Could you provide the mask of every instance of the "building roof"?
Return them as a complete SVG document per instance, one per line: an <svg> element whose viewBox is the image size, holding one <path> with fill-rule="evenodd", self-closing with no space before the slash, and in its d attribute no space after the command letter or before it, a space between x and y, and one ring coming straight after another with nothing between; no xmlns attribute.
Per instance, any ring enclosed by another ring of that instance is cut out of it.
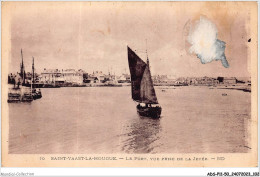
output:
<svg viewBox="0 0 260 177"><path fill-rule="evenodd" d="M44 74L49 74L60 73L60 70L56 69L43 69L45 70L41 73Z"/></svg>

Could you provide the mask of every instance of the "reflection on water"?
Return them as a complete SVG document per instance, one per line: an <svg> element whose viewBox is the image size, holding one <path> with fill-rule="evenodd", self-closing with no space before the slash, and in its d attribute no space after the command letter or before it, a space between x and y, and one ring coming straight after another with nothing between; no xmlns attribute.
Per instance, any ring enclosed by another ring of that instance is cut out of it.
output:
<svg viewBox="0 0 260 177"><path fill-rule="evenodd" d="M113 153L214 153L247 152L250 147L248 126L251 118L251 94L242 91L230 90L209 89L208 87L179 87L175 89L164 89L163 93L161 87L156 87L157 96L162 108L162 118L158 120L141 117L137 114L135 102L131 99L131 91L130 87L114 87L100 88L89 87L75 88L68 88L42 89L42 93L43 97L28 104L23 103L13 104L9 103L9 153L20 154L18 153L32 154L36 153L49 154L54 153L58 154L69 153L85 154L96 153L96 154ZM221 96L224 92L228 96Z"/></svg>
<svg viewBox="0 0 260 177"><path fill-rule="evenodd" d="M160 119L153 119L142 117L140 115L140 119L139 119L131 124L131 125L127 127L127 131L130 132L125 135L129 138L122 142L124 143L123 144L122 151L129 153L129 152L138 153L149 153L153 151L155 146L156 146L157 140L159 140L160 136L159 134L161 130L160 121Z"/></svg>

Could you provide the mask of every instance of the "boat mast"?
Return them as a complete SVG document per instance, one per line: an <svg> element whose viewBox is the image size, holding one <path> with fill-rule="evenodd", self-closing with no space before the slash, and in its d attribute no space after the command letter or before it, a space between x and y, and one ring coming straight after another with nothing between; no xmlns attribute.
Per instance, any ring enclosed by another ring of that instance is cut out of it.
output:
<svg viewBox="0 0 260 177"><path fill-rule="evenodd" d="M31 96L32 94L32 84L33 80L32 82L32 76L31 79ZM32 74L34 72L33 69L33 63L32 66Z"/></svg>
<svg viewBox="0 0 260 177"><path fill-rule="evenodd" d="M34 84L34 57L32 57L33 61L32 59L32 84Z"/></svg>
<svg viewBox="0 0 260 177"><path fill-rule="evenodd" d="M24 75L24 70L23 57L22 48L21 51L21 59L22 57L21 69L20 74L22 75L23 83L25 82L24 78L25 80Z"/></svg>
<svg viewBox="0 0 260 177"><path fill-rule="evenodd" d="M148 55L147 50L147 38L146 41L146 51L147 61L147 65L150 70Z"/></svg>

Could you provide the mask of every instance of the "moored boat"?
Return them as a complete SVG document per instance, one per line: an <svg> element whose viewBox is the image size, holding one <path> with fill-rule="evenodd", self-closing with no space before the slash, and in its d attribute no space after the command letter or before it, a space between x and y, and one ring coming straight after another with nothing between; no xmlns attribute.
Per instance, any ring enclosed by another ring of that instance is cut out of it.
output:
<svg viewBox="0 0 260 177"><path fill-rule="evenodd" d="M34 88L33 90L32 88L32 95L34 100L37 99L41 98L42 96L40 88L38 91Z"/></svg>
<svg viewBox="0 0 260 177"><path fill-rule="evenodd" d="M33 97L31 93L24 93L21 99L22 102L32 102L33 101Z"/></svg>
<svg viewBox="0 0 260 177"><path fill-rule="evenodd" d="M30 102L33 101L33 97L31 92L29 92L31 91L24 88L22 88L16 89L18 88L13 88L11 89L10 89L8 94L8 98L7 102L10 103L26 102Z"/></svg>
<svg viewBox="0 0 260 177"><path fill-rule="evenodd" d="M14 83L14 87L10 89L9 89L7 102L9 103L26 102L30 102L34 100L34 99L38 99L42 97L42 95L40 90L39 88L38 92L34 86L35 82L34 65L34 59L33 57L32 64L32 75L31 80L30 87L31 88L25 87L29 85L25 84L25 74L23 62L23 58L22 49L21 51L21 55L22 61L21 66L21 70L19 75L15 76ZM18 86L22 85L21 86L21 87Z"/></svg>
<svg viewBox="0 0 260 177"><path fill-rule="evenodd" d="M16 102L20 102L21 100L21 95L18 93L8 93L8 101L7 99L8 103Z"/></svg>

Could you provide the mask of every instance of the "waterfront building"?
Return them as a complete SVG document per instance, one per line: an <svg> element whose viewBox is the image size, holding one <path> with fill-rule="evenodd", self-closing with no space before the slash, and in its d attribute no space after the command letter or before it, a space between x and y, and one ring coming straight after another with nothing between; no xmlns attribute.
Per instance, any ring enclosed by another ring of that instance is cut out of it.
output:
<svg viewBox="0 0 260 177"><path fill-rule="evenodd" d="M130 83L131 81L130 75L128 74L122 74L122 75L117 77L118 84L119 83Z"/></svg>
<svg viewBox="0 0 260 177"><path fill-rule="evenodd" d="M88 75L88 79L87 77L84 81L86 83L99 83L99 81L97 77L92 75Z"/></svg>
<svg viewBox="0 0 260 177"><path fill-rule="evenodd" d="M236 84L237 82L236 78L234 77L225 77L223 81L224 84Z"/></svg>
<svg viewBox="0 0 260 177"><path fill-rule="evenodd" d="M218 83L227 84L236 84L237 83L237 79L234 77L219 77L216 79L220 82Z"/></svg>
<svg viewBox="0 0 260 177"><path fill-rule="evenodd" d="M209 77L203 76L205 77L189 77L184 79L184 83L185 83L189 85L207 85L207 86L211 85L215 85L219 84L219 81L215 78Z"/></svg>
<svg viewBox="0 0 260 177"><path fill-rule="evenodd" d="M83 82L83 75L84 71L83 70L79 70L77 71L74 69L64 69L66 70L62 70L59 79L64 80L65 83L73 83L82 84Z"/></svg>
<svg viewBox="0 0 260 177"><path fill-rule="evenodd" d="M44 68L44 70L41 74L40 78L40 82L49 84L52 83L56 83L54 82L58 81L59 76L60 78L61 72L57 69L48 69Z"/></svg>
<svg viewBox="0 0 260 177"><path fill-rule="evenodd" d="M101 71L96 71L94 72L93 70L93 74L89 74L88 79L87 78L88 83L104 83L105 81L106 75Z"/></svg>
<svg viewBox="0 0 260 177"><path fill-rule="evenodd" d="M53 69L44 69L44 70L39 77L39 81L43 83L48 83L46 84L55 83L73 83L82 84L83 82L83 76L84 72L83 70L79 70L77 71L74 69L67 69L63 70Z"/></svg>
<svg viewBox="0 0 260 177"><path fill-rule="evenodd" d="M170 81L167 76L168 75L154 75L156 76L152 76L152 79L154 83L168 83Z"/></svg>

